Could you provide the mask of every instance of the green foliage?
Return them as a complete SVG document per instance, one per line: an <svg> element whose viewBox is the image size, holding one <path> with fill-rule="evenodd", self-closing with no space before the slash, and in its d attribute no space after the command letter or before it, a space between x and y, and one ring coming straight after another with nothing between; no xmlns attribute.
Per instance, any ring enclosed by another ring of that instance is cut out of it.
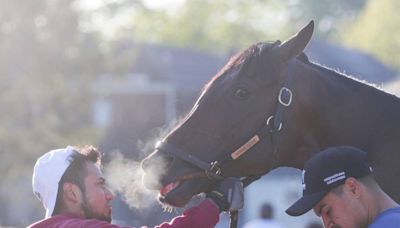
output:
<svg viewBox="0 0 400 228"><path fill-rule="evenodd" d="M293 1L285 1L288 7L290 12L288 15L289 19L289 23L300 25L306 24L310 19L314 19L316 22L316 29L319 35L324 38L329 38L337 33L337 27L341 24L345 24L349 21L354 20L358 14L363 8L367 1L368 0L334 0L336 1L328 0L307 0L303 1L299 0Z"/></svg>
<svg viewBox="0 0 400 228"><path fill-rule="evenodd" d="M134 38L140 41L163 43L170 45L182 47L199 49L218 54L229 52L233 49L243 48L257 41L270 40L276 40L278 36L285 28L276 31L274 24L282 25L283 21L278 9L283 10L284 5L276 3L279 1L238 0L232 1L213 1L187 0L179 10L155 9L142 8L136 12L133 18Z"/></svg>
<svg viewBox="0 0 400 228"><path fill-rule="evenodd" d="M349 46L363 50L377 56L385 63L395 68L400 69L400 28L399 24L400 20L400 1L396 0L370 0L364 10L354 22L351 26L347 26L343 29L342 38L344 43Z"/></svg>
<svg viewBox="0 0 400 228"><path fill-rule="evenodd" d="M317 22L316 33L325 38L336 32L335 25L355 17L358 11L364 4L366 0L356 0L352 1L342 0L335 1L323 0L309 0L305 1L293 0L270 0L266 1L254 0L240 0L228 1L216 0L212 1L186 0L179 9L150 9L145 7L144 0L141 8L137 9L133 17L132 27L134 32L133 36L137 40L145 42L156 42L174 46L195 48L214 53L224 53L243 48L257 41L272 41L285 38L293 33L313 19Z"/></svg>

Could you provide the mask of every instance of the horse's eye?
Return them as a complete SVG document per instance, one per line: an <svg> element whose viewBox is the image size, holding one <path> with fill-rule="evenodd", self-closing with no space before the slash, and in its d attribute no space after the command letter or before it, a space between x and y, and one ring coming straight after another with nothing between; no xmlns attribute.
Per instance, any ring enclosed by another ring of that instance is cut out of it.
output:
<svg viewBox="0 0 400 228"><path fill-rule="evenodd" d="M248 90L243 88L238 88L237 90L236 88L235 94L234 92L235 97L242 98L242 99L248 97L249 93L250 94Z"/></svg>

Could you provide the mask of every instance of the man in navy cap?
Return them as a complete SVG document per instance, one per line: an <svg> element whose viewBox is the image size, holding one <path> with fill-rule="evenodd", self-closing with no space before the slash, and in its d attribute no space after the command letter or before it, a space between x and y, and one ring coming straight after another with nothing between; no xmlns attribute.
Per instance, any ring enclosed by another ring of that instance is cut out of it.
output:
<svg viewBox="0 0 400 228"><path fill-rule="evenodd" d="M376 228L400 228L400 206L382 190L372 176L372 167L368 164L366 153L356 148L347 146L331 147L313 156L305 165L303 172L303 196L290 207L285 212L292 216L299 216L313 209L317 216L321 217L325 227L332 228L359 228L363 227Z"/></svg>

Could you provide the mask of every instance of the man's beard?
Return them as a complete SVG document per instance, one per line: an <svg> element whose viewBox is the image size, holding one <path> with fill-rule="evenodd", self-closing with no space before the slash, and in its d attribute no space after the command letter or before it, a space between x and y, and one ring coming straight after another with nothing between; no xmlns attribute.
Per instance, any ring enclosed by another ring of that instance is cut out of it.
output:
<svg viewBox="0 0 400 228"><path fill-rule="evenodd" d="M90 219L95 219L108 222L109 223L111 223L111 216L101 215L93 211L92 209L87 202L86 197L85 195L83 198L83 201L80 206L84 213L85 218Z"/></svg>

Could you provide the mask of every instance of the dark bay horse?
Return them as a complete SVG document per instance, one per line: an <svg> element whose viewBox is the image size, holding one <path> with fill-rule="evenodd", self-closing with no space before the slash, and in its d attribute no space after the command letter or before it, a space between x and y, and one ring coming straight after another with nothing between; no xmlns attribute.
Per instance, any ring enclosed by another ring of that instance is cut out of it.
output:
<svg viewBox="0 0 400 228"><path fill-rule="evenodd" d="M293 167L301 169L309 157L327 147L341 145L351 145L365 150L374 169L376 178L385 191L399 202L400 196L400 99L375 87L311 62L303 52L313 33L313 22L311 22L298 33L284 42L266 43L258 43L234 56L218 74L208 83L191 111L182 122L163 139L154 152L141 163L145 172L144 183L149 188L160 190L159 198L162 202L175 206L184 206L194 195L209 191L217 180L230 176L243 177L262 175L277 167L284 166ZM154 167L161 170L161 174L154 178L149 177ZM163 162L163 166L158 166L158 162Z"/></svg>

